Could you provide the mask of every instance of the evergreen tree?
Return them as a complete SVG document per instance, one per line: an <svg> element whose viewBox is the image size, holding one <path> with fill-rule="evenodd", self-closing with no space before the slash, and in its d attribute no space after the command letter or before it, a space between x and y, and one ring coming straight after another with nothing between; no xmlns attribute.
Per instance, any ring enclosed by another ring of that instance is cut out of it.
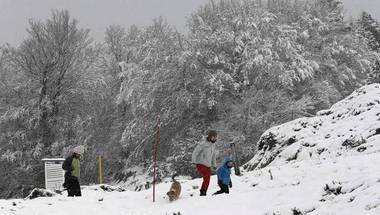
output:
<svg viewBox="0 0 380 215"><path fill-rule="evenodd" d="M369 13L365 12L363 12L360 17L355 27L356 27L357 32L361 34L367 41L368 39L368 43L372 50L380 54L380 24L374 19L372 17ZM372 67L372 71L368 80L369 83L380 83L380 55L376 61L376 64Z"/></svg>

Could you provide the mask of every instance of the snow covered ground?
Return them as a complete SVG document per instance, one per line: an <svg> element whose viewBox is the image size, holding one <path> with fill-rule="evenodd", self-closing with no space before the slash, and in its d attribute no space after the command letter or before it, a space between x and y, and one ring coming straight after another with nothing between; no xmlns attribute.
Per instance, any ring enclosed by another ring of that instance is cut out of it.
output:
<svg viewBox="0 0 380 215"><path fill-rule="evenodd" d="M244 214L293 215L302 214L315 215L344 214L349 215L380 214L380 85L374 84L360 89L328 110L319 112L316 117L299 119L273 128L264 133L259 142L261 146L257 154L246 166L249 171L243 171L243 176L232 175L233 187L230 194L215 196L210 195L218 189L215 176L212 177L210 188L207 197L198 196L198 186L202 183L200 179L190 180L182 179L182 194L180 199L174 202L169 202L165 195L171 183L162 183L157 186L157 198L155 203L152 202L152 189L139 192L125 191L121 192L115 191L111 192L105 191L96 186L83 187L83 197L75 198L67 198L66 194L27 200L0 200L0 215L62 215L66 214L75 215L92 215L105 214L109 215L176 214L186 215L213 214L217 215Z"/></svg>
<svg viewBox="0 0 380 215"><path fill-rule="evenodd" d="M290 163L278 166L270 166L253 172L244 172L243 176L232 176L233 186L229 195L210 196L217 189L215 177L213 177L208 197L198 197L198 189L192 188L200 185L201 180L181 180L183 190L180 200L171 203L165 198L165 194L169 188L170 183L164 183L157 186L157 200L153 204L151 190L136 192L129 191L121 192L110 192L104 191L97 186L83 187L83 197L75 198L69 198L65 196L46 197L29 200L0 200L0 215L63 215L67 214L74 215L95 215L99 214L118 215L132 214L136 215L165 214L171 214L178 213L186 215L213 214L217 215L230 214L303 214L317 215L326 214L350 214L354 215L373 214L380 214L380 154L375 154L358 155L322 160L310 160Z"/></svg>
<svg viewBox="0 0 380 215"><path fill-rule="evenodd" d="M301 161L306 160L324 159L345 156L373 153L379 153L380 149L380 84L372 84L361 88L352 93L350 96L335 104L328 110L319 111L315 117L307 118L301 118L272 128L266 131L261 137L258 144L258 152L250 162L245 166L251 170L257 167L264 167L270 164L283 164L293 160Z"/></svg>

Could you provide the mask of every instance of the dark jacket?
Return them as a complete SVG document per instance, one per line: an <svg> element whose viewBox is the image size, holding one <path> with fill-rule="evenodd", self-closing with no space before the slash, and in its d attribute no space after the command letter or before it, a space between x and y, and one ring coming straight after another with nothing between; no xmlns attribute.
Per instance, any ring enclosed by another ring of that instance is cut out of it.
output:
<svg viewBox="0 0 380 215"><path fill-rule="evenodd" d="M225 185L229 185L231 181L231 176L230 178L231 171L229 167L227 165L228 162L232 160L228 157L226 157L221 165L217 170L217 175L218 181L220 181Z"/></svg>

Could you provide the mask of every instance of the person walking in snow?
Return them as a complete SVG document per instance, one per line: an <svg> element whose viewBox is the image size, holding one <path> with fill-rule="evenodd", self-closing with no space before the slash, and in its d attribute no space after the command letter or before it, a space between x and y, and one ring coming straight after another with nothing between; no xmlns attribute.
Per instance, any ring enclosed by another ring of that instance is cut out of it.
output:
<svg viewBox="0 0 380 215"><path fill-rule="evenodd" d="M217 176L218 184L220 188L221 189L213 194L214 195L225 193L228 194L229 192L229 188L232 188L232 183L230 175L231 174L231 170L230 170L233 166L233 161L228 157L226 157L221 165L217 170Z"/></svg>
<svg viewBox="0 0 380 215"><path fill-rule="evenodd" d="M203 179L202 185L200 191L200 196L206 196L210 180L211 172L211 167L215 168L216 166L216 154L215 143L217 139L217 132L213 130L210 130L207 135L207 138L199 143L194 150L192 154L192 164L196 164L196 168L198 172L202 175Z"/></svg>
<svg viewBox="0 0 380 215"><path fill-rule="evenodd" d="M82 146L78 146L73 149L73 154L68 157L67 157L62 165L62 167L65 171L65 180L63 186L67 189L69 197L74 196L81 196L81 190L79 181L80 175L80 157L84 152L84 147Z"/></svg>

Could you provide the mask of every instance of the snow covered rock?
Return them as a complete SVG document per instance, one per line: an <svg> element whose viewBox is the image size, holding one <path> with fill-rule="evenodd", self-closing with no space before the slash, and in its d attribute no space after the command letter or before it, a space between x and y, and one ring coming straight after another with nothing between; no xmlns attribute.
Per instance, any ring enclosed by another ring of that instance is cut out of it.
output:
<svg viewBox="0 0 380 215"><path fill-rule="evenodd" d="M126 190L126 189L120 186L115 186L104 184L103 184L99 186L102 190L109 192L115 192L113 191L120 192L125 192Z"/></svg>
<svg viewBox="0 0 380 215"><path fill-rule="evenodd" d="M52 192L52 191L40 188L36 188L31 191L31 193L24 199L34 199L40 197L52 197L56 195L57 193Z"/></svg>
<svg viewBox="0 0 380 215"><path fill-rule="evenodd" d="M368 154L380 152L380 84L373 84L362 87L351 94L351 95L334 105L329 109L318 112L315 117L307 118L301 118L267 130L261 137L258 143L258 153L244 167L248 170L252 170L265 167L269 165L279 165L294 161L309 160L323 160L336 157L343 156L355 155L363 153Z"/></svg>

